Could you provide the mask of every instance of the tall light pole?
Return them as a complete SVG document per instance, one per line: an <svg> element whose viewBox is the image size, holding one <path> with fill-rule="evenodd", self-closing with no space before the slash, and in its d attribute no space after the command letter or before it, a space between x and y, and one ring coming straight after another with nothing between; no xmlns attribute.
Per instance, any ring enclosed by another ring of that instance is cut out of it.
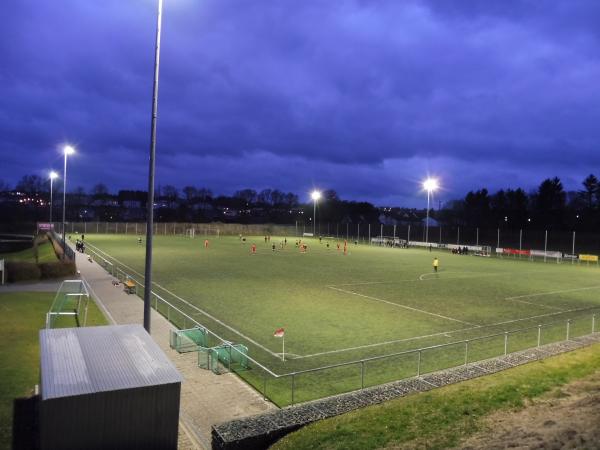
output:
<svg viewBox="0 0 600 450"><path fill-rule="evenodd" d="M311 193L311 197L312 199L314 204L313 217L313 237L317 236L316 235L316 206L317 202L321 197L321 192L316 190L315 190Z"/></svg>
<svg viewBox="0 0 600 450"><path fill-rule="evenodd" d="M157 118L158 96L159 65L160 63L160 47L162 15L162 10L163 0L158 0L157 22L155 46L155 54L151 122L151 135L149 165L147 209L146 234L145 276L144 283L144 302L143 325L147 332L150 333L151 325L151 299L152 277L153 224L154 185L155 171L156 128Z"/></svg>
<svg viewBox="0 0 600 450"><path fill-rule="evenodd" d="M51 171L49 175L50 181L50 207L49 218L50 226L52 229L53 211L53 180L58 177L58 175L55 171Z"/></svg>
<svg viewBox="0 0 600 450"><path fill-rule="evenodd" d="M66 211L66 194L67 172L67 162L68 156L75 153L75 149L70 145L66 145L63 150L64 156L63 184L63 201L62 224L62 235L63 255L63 259L65 255L64 249L66 244L65 239L65 233Z"/></svg>
<svg viewBox="0 0 600 450"><path fill-rule="evenodd" d="M423 187L427 192L427 201L426 224L426 243L428 243L429 216L430 204L430 197L432 192L438 189L439 185L437 180L433 178L427 178L423 183Z"/></svg>

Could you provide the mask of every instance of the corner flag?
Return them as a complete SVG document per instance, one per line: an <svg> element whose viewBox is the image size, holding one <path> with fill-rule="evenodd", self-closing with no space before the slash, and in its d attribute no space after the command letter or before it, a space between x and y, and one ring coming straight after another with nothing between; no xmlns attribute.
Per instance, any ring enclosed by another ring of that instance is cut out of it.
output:
<svg viewBox="0 0 600 450"><path fill-rule="evenodd" d="M283 327L275 330L273 336L278 338L282 338L282 361L285 361L285 331Z"/></svg>
<svg viewBox="0 0 600 450"><path fill-rule="evenodd" d="M285 330L283 329L285 328L279 328L274 332L273 336L276 337L284 337Z"/></svg>

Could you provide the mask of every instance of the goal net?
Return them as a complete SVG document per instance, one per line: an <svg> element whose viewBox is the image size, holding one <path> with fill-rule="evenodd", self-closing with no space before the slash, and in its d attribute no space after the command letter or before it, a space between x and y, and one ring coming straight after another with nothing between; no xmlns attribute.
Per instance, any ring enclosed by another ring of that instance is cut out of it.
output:
<svg viewBox="0 0 600 450"><path fill-rule="evenodd" d="M180 330L171 330L170 347L181 353L198 351L199 347L208 347L208 342L207 331L201 327L195 327L195 328Z"/></svg>
<svg viewBox="0 0 600 450"><path fill-rule="evenodd" d="M46 328L52 328L60 325L61 317L69 316L75 319L75 326L85 326L87 318L87 314L89 299L89 292L83 280L64 280L61 284L50 308L46 315Z"/></svg>

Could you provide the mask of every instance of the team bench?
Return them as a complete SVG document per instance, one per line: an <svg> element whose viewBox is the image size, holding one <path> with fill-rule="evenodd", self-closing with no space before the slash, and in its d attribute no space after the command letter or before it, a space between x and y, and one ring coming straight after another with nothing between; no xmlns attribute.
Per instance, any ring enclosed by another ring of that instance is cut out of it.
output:
<svg viewBox="0 0 600 450"><path fill-rule="evenodd" d="M135 294L136 292L137 284L130 280L127 280L123 282L124 287L124 291L129 294Z"/></svg>

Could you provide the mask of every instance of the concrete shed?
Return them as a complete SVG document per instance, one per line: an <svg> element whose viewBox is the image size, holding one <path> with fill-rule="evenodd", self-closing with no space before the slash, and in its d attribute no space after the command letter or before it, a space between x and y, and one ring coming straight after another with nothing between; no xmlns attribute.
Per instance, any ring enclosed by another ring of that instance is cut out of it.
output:
<svg viewBox="0 0 600 450"><path fill-rule="evenodd" d="M177 448L180 395L182 377L167 357L140 325L120 325L82 328L46 329L40 331L41 371L40 434L40 445L42 449L117 449L121 448L160 449Z"/></svg>

